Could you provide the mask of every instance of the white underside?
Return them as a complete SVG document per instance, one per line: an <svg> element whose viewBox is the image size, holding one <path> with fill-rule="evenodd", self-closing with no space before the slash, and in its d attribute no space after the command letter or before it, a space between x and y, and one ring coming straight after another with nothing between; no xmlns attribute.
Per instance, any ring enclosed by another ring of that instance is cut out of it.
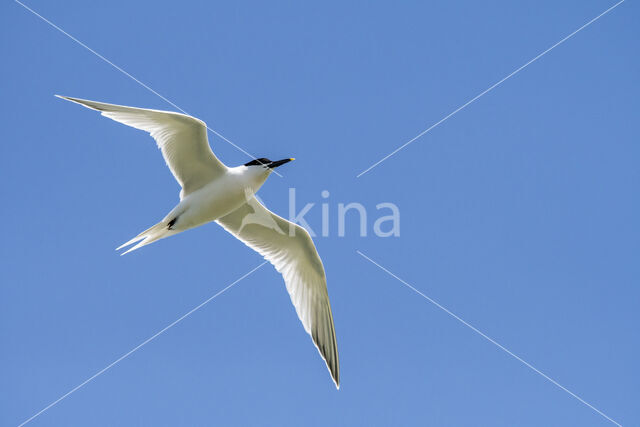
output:
<svg viewBox="0 0 640 427"><path fill-rule="evenodd" d="M253 196L255 192L254 186L260 183L245 174L235 173L228 173L198 190L184 197L178 205L163 219L167 222L177 218L171 229L180 232L211 222L234 211Z"/></svg>

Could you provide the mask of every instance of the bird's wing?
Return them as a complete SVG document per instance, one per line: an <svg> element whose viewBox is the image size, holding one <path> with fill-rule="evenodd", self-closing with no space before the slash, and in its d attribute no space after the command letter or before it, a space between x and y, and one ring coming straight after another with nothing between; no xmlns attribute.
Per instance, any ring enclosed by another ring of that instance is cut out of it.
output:
<svg viewBox="0 0 640 427"><path fill-rule="evenodd" d="M339 387L339 361L334 326L323 265L311 238L305 229L284 219L265 208L255 197L251 197L248 201L235 211L217 220L220 225L248 246L262 255L282 274L293 304L306 332L310 334L315 344L325 361L336 386Z"/></svg>
<svg viewBox="0 0 640 427"><path fill-rule="evenodd" d="M163 155L166 163L182 188L181 197L186 195L200 188L226 171L226 166L216 158L208 143L206 124L200 120L190 116L178 113L122 106L68 97L56 95L61 98L101 112L102 115L132 127L146 131L154 138Z"/></svg>

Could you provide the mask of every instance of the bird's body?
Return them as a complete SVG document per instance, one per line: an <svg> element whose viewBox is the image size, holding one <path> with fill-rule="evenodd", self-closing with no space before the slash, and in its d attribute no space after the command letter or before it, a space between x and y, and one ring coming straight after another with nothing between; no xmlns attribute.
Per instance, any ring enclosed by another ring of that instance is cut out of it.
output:
<svg viewBox="0 0 640 427"><path fill-rule="evenodd" d="M250 174L250 169L243 166L231 169L219 178L200 189L184 197L168 216L178 220L170 227L178 231L182 231L199 226L217 219L235 210L245 203L248 189L251 195L257 191L264 181L258 174ZM243 171L237 169L246 169Z"/></svg>
<svg viewBox="0 0 640 427"><path fill-rule="evenodd" d="M179 204L158 223L122 245L118 249L133 245L124 254L156 241L204 224L215 221L237 238L266 258L282 275L298 316L324 359L335 383L339 388L339 364L333 320L327 290L324 268L309 234L303 228L284 219L266 209L254 196L274 168L294 159L285 159L276 161L260 158L237 167L227 167L215 157L209 145L204 122L184 114L122 106L61 96L59 97L101 112L105 116L130 126L149 132L161 150L167 164L182 188Z"/></svg>
<svg viewBox="0 0 640 427"><path fill-rule="evenodd" d="M248 197L253 196L264 183L269 174L268 169L240 166L233 168L229 168L227 172L219 178L183 198L180 203L174 210L179 216L177 221L172 228L182 231L213 221L235 210L247 201Z"/></svg>
<svg viewBox="0 0 640 427"><path fill-rule="evenodd" d="M197 227L216 220L232 212L237 209L256 193L270 173L265 169L239 166L233 168L229 168L216 179L206 184L201 188L184 196L178 205L173 209L152 229L147 230L121 246L118 249L128 246L146 237L142 242L123 253L123 255L129 252L160 239Z"/></svg>

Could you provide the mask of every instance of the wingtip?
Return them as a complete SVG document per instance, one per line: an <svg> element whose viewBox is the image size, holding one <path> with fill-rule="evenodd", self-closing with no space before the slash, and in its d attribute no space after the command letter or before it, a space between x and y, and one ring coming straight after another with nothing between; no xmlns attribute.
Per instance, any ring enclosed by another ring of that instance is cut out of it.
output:
<svg viewBox="0 0 640 427"><path fill-rule="evenodd" d="M88 108L93 109L97 109L85 103L87 102L93 102L91 101L90 101L78 98L56 94L54 94L54 96L59 98L65 100L82 105Z"/></svg>
<svg viewBox="0 0 640 427"><path fill-rule="evenodd" d="M55 97L71 102L76 103L81 105L85 105L81 103L79 99L67 96L56 94L54 94Z"/></svg>

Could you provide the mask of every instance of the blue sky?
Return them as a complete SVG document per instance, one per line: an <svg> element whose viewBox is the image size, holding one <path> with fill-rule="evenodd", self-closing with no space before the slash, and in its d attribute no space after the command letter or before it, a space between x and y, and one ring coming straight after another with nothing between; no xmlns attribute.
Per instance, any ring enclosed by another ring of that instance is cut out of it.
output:
<svg viewBox="0 0 640 427"><path fill-rule="evenodd" d="M611 423L358 255L360 250L623 425L640 425L638 314L640 265L638 112L640 108L638 3L629 0L360 179L355 175L615 3L610 1L528 2L262 2L224 3L124 2L33 2L29 6L249 152L270 158L297 157L261 188L260 195L272 210L287 215L289 188L295 187L299 205L317 203L306 218L312 227L320 227L320 202L329 203L331 235L314 239L326 269L340 353L342 388L336 392L323 363L296 317L280 276L269 266L258 271L31 422L35 426L84 425L453 425L607 425ZM179 189L149 136L53 97L53 93L163 110L172 107L12 1L0 5L2 116L0 155L3 236L0 248L0 425L17 425L260 263L261 258L214 224L164 240L122 258L113 249L157 221L176 204ZM401 211L401 237L358 236L357 216L348 217L346 237L337 237L337 204L358 201L368 209L371 232L378 202L394 202ZM245 163L248 157L210 133L213 149L227 165Z"/></svg>

